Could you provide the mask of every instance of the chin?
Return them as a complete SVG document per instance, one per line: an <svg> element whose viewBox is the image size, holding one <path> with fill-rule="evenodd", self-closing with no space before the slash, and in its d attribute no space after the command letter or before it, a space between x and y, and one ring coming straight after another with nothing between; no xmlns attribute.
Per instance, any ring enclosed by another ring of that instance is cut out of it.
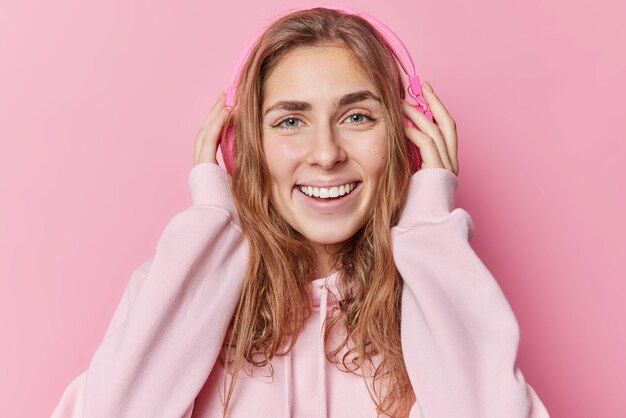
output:
<svg viewBox="0 0 626 418"><path fill-rule="evenodd" d="M358 230L358 228L340 229L335 228L328 231L321 228L313 230L300 230L299 232L304 236L312 243L320 245L330 245L342 243L350 239Z"/></svg>

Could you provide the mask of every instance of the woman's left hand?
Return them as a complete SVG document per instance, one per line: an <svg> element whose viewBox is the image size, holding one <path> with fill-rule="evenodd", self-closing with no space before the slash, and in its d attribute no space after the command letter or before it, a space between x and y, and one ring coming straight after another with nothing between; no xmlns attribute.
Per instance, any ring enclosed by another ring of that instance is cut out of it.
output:
<svg viewBox="0 0 626 418"><path fill-rule="evenodd" d="M402 100L405 113L419 129L411 127L405 125L405 131L407 136L419 149L422 160L420 169L436 167L445 168L457 175L459 171L458 158L458 142L455 122L429 84L425 80L422 84L423 95L432 112L434 121L430 121L428 117L404 99Z"/></svg>

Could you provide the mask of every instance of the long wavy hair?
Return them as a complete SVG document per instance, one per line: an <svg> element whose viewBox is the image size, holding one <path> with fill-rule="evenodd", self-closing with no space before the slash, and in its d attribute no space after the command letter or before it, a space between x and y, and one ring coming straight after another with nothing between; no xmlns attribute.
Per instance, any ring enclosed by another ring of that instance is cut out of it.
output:
<svg viewBox="0 0 626 418"><path fill-rule="evenodd" d="M379 416L406 417L416 399L404 364L400 334L402 279L394 263L390 230L396 224L405 204L410 174L409 152L404 131L401 98L405 97L402 74L393 54L380 34L363 18L332 9L318 8L295 11L276 20L257 41L243 68L235 99L235 105L224 126L234 123L236 153L230 186L249 251L249 261L241 295L225 337L219 360L221 365L233 365L225 375L224 390L228 374L233 375L222 413L226 417L238 373L244 366L269 367L272 378L274 373L271 362L275 355L285 355L291 350L304 323L311 315L309 278L315 259L315 252L306 238L287 223L270 200L270 176L262 145L262 97L267 76L286 54L300 46L342 46L351 52L375 86L382 101L388 139L386 163L378 182L370 217L335 256L338 289L344 297L328 319L324 339L326 358L344 372L362 375ZM345 327L346 338L336 347L327 348L330 333L337 326ZM366 377L371 377L371 391Z"/></svg>

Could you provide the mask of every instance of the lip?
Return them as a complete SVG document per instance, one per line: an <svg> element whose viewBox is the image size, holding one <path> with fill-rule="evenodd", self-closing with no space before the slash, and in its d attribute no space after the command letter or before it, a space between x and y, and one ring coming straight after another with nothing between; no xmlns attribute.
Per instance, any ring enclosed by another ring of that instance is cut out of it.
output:
<svg viewBox="0 0 626 418"><path fill-rule="evenodd" d="M359 181L353 190L349 194L338 200L320 201L310 197L299 190L299 186L293 187L293 192L296 193L296 199L302 202L315 211L322 213L332 213L340 210L350 205L356 198L358 194L360 194L362 188L363 182Z"/></svg>
<svg viewBox="0 0 626 418"><path fill-rule="evenodd" d="M350 183L356 182L360 181L358 179L342 178L336 178L331 180L325 180L321 179L317 180L313 180L310 182L304 181L297 184L297 186L323 187L327 188L336 187Z"/></svg>

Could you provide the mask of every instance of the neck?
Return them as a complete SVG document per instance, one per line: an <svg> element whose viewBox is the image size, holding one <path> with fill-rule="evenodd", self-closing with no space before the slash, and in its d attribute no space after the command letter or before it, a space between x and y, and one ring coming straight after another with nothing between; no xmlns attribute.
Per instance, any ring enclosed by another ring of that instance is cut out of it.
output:
<svg viewBox="0 0 626 418"><path fill-rule="evenodd" d="M314 244L317 252L316 262L310 276L310 280L313 280L325 277L337 271L337 266L335 263L335 256L341 248L342 243L335 244Z"/></svg>

